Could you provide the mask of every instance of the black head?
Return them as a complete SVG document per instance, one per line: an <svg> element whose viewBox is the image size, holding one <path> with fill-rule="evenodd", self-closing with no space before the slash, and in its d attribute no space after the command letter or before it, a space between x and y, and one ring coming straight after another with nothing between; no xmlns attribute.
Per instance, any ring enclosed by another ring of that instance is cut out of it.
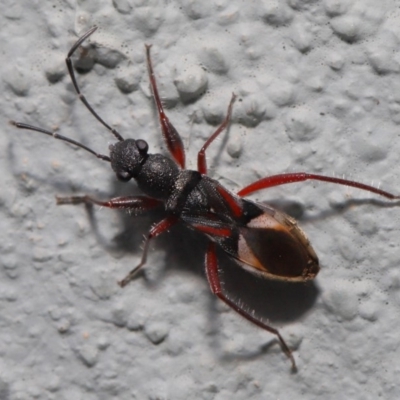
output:
<svg viewBox="0 0 400 400"><path fill-rule="evenodd" d="M130 180L131 178L135 178L139 173L147 157L148 145L146 141L142 140L126 139L109 146L110 152L111 165L118 179L125 182Z"/></svg>

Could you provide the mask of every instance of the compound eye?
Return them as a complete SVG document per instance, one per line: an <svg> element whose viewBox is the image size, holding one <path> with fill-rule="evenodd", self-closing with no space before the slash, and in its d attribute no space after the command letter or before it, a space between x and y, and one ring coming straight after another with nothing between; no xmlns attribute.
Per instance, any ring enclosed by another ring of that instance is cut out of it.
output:
<svg viewBox="0 0 400 400"><path fill-rule="evenodd" d="M136 141L136 144L139 151L142 155L146 155L148 151L148 143L145 141L141 139L140 139Z"/></svg>
<svg viewBox="0 0 400 400"><path fill-rule="evenodd" d="M116 173L117 178L119 181L126 182L130 180L131 179L131 175L127 172L126 171L123 171Z"/></svg>

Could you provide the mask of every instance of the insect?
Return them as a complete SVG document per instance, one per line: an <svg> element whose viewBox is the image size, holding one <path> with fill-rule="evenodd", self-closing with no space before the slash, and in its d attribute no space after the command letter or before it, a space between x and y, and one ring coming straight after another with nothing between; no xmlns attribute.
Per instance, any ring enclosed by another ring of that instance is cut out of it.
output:
<svg viewBox="0 0 400 400"><path fill-rule="evenodd" d="M305 235L293 218L268 206L244 199L249 194L270 187L309 180L321 181L358 188L394 200L400 197L371 186L348 180L320 175L303 173L290 173L268 176L245 187L235 194L207 175L206 150L229 124L236 95L232 95L224 120L204 144L197 156L197 170L185 169L185 153L182 141L177 131L165 114L158 90L150 53L151 45L145 45L149 79L163 134L170 156L149 153L147 141L140 139L125 139L102 119L88 102L78 86L71 59L74 52L97 30L95 25L79 38L67 54L66 62L70 77L79 98L93 116L115 136L117 142L109 146L109 155L100 154L79 142L51 131L23 123L10 121L15 127L38 132L69 143L85 150L103 161L109 162L118 180L125 182L134 179L144 195L117 197L104 201L87 196L57 197L57 204L77 204L96 205L116 209L125 209L137 214L164 207L165 217L150 229L145 239L142 256L138 265L119 283L121 287L126 286L146 263L150 241L181 221L194 230L203 234L209 239L205 259L206 274L212 292L234 310L248 320L277 337L284 352L291 362L293 371L297 368L292 352L278 330L265 323L243 307L226 296L220 281L216 251L217 245L246 270L265 278L296 282L302 282L314 279L320 269L317 255Z"/></svg>

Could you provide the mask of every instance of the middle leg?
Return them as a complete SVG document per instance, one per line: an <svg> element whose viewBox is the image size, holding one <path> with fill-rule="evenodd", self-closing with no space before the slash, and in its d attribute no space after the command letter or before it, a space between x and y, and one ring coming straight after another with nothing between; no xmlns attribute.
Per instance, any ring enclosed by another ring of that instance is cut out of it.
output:
<svg viewBox="0 0 400 400"><path fill-rule="evenodd" d="M207 174L207 167L205 151L209 146L217 137L228 125L230 121L232 113L233 104L237 96L233 93L229 104L227 114L223 121L216 131L210 136L201 149L198 154L198 171L202 174Z"/></svg>
<svg viewBox="0 0 400 400"><path fill-rule="evenodd" d="M86 195L87 196L57 197L57 205L63 205L67 204L76 205L78 204L93 205L93 204L110 208L126 209L135 214L139 214L161 206L164 202L145 196L135 196L117 197L107 201L103 201L97 200ZM166 231L178 221L178 217L174 216L168 216L151 228L145 240L141 261L125 278L117 283L122 287L126 286L133 278L136 274L146 262L149 245L150 240L156 237Z"/></svg>
<svg viewBox="0 0 400 400"><path fill-rule="evenodd" d="M140 263L136 267L132 269L126 277L117 283L122 287L122 288L128 284L134 277L137 273L145 264L147 260L147 257L150 240L156 237L170 228L180 219L176 216L172 215L165 218L151 228L146 238L145 239L142 256Z"/></svg>

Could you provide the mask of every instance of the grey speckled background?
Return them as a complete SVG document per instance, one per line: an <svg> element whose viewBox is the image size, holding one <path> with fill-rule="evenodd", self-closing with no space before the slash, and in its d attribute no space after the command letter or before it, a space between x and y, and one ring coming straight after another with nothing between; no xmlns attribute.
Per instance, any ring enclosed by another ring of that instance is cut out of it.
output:
<svg viewBox="0 0 400 400"><path fill-rule="evenodd" d="M113 138L87 111L76 98L64 65L65 55L77 36L96 23L99 27L87 57L98 59L90 73L77 75L82 89L99 114L126 137L145 138L154 152L165 151L150 95L144 59L144 43L152 43L155 70L170 116L185 141L191 168L195 166L196 152L224 115L232 91L238 94L231 130L209 150L210 174L234 190L264 175L293 171L335 174L400 192L400 10L396 0L255 1L225 0L203 2L189 1L2 1L1 4L1 123L0 340L0 398L5 400L46 399L174 399L399 399L400 344L400 209L370 194L340 186L318 183L295 184L258 193L256 197L296 216L318 252L323 268L314 285L286 286L254 279L221 256L227 289L257 313L279 328L293 350L300 372L291 375L290 364L271 335L251 325L211 296L202 269L205 241L179 226L154 242L145 273L122 291L116 283L139 261L141 237L157 216L134 219L116 211L96 208L91 216L83 207L55 206L55 195L87 193L100 198L135 192L134 185L117 184L108 164L40 134L18 131L7 124L10 118L59 131L105 153Z"/></svg>

